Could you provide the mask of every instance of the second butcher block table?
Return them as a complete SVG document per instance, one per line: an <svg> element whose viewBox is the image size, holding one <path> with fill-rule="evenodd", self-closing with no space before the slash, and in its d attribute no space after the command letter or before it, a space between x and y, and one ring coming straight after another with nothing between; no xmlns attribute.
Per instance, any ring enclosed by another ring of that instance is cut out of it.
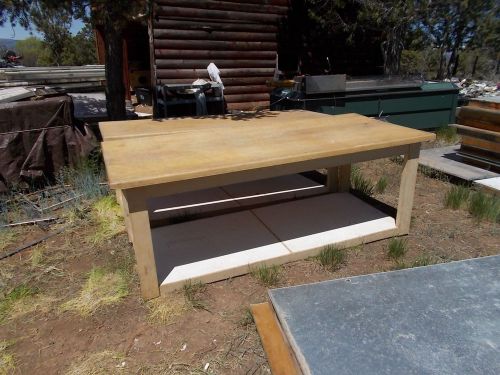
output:
<svg viewBox="0 0 500 375"><path fill-rule="evenodd" d="M271 112L266 110L255 115L177 119L165 121L145 120L99 124L104 140L102 146L110 187L118 190L130 238L133 243L143 297L148 299L192 281L210 282L240 275L261 264L284 263L317 254L324 246L331 243L345 247L408 233L417 171L420 143L434 139L434 134L386 123L355 114L334 116L304 111ZM394 220L350 193L350 164L404 154L397 215ZM153 199L166 196L179 197L188 192L203 191L216 188L224 196L202 203L184 206L180 197L179 207L205 207L221 204L232 207L227 213L191 220L187 219L159 228L151 228L149 202ZM325 167L328 172L327 183L319 195L309 196L298 194L319 187L310 184L302 189L287 189L285 184L278 193L260 189L258 182L263 186L279 176L288 176ZM294 194L290 201L252 207L241 203L251 196L261 199L281 193ZM162 264L184 256L185 264L168 265L168 271L162 270ZM254 192L247 186L258 186Z"/></svg>

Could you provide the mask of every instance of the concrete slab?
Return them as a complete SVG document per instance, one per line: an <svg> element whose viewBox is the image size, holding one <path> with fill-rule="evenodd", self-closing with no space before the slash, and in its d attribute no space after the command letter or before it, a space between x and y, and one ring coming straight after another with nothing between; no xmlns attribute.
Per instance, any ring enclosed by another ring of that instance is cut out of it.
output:
<svg viewBox="0 0 500 375"><path fill-rule="evenodd" d="M156 265L159 279L164 281L162 285L183 283L187 281L227 270L240 269L242 274L248 273L248 266L263 261L289 255L289 251L276 238L250 211L244 211L235 213L212 217L178 224L160 227L152 229ZM205 277L204 282L210 281ZM219 276L219 280L224 278Z"/></svg>
<svg viewBox="0 0 500 375"><path fill-rule="evenodd" d="M358 198L348 193L338 193L325 195L259 208L252 211L266 226L292 253L299 253L322 247L326 245L350 240L386 230L396 229L395 220Z"/></svg>
<svg viewBox="0 0 500 375"><path fill-rule="evenodd" d="M249 182L224 186L223 189L227 194L236 199L238 204L243 207L257 204L274 202L281 200L287 200L315 195L328 192L326 187L310 179L298 174L289 175Z"/></svg>
<svg viewBox="0 0 500 375"><path fill-rule="evenodd" d="M447 174L467 181L471 181L488 178L500 177L500 174L493 172L471 165L464 163L462 158L456 151L461 147L458 145L422 150L420 154L419 164L425 166L429 167Z"/></svg>
<svg viewBox="0 0 500 375"><path fill-rule="evenodd" d="M170 219L175 220L184 221L189 218L197 215L220 210L240 207L229 195L219 188L215 188L177 194L148 200L150 220L153 221L166 220Z"/></svg>
<svg viewBox="0 0 500 375"><path fill-rule="evenodd" d="M500 255L482 258L390 272L341 279L269 291L270 298L286 335L294 350L305 374L321 375L404 374L478 374L489 375L500 374Z"/></svg>
<svg viewBox="0 0 500 375"><path fill-rule="evenodd" d="M474 181L474 184L481 188L486 190L495 194L500 194L500 177L494 177L496 178L491 178L487 179L479 180Z"/></svg>

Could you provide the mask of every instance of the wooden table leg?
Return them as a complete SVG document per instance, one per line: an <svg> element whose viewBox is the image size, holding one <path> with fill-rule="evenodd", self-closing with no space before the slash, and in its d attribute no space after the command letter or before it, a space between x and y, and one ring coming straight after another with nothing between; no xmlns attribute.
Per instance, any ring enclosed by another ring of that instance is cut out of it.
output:
<svg viewBox="0 0 500 375"><path fill-rule="evenodd" d="M131 228L128 205L127 201L124 199L123 194L121 189L116 189L115 193L117 201L121 207L123 212L124 221L125 227L126 228L130 244L131 243L133 243L133 233L131 229Z"/></svg>
<svg viewBox="0 0 500 375"><path fill-rule="evenodd" d="M414 144L409 146L408 152L404 156L403 169L401 177L400 188L398 203L396 223L399 235L405 235L409 233L414 196L416 181L418 166L418 161L420 149L420 144Z"/></svg>
<svg viewBox="0 0 500 375"><path fill-rule="evenodd" d="M139 277L142 295L144 299L151 299L159 296L159 283L157 275L156 268L148 210L145 197L135 192L131 195L127 190L123 190L123 202L129 211L129 218L131 231L133 240L133 244Z"/></svg>
<svg viewBox="0 0 500 375"><path fill-rule="evenodd" d="M351 165L344 165L327 169L328 172L327 177L327 187L330 192L349 192L350 188Z"/></svg>

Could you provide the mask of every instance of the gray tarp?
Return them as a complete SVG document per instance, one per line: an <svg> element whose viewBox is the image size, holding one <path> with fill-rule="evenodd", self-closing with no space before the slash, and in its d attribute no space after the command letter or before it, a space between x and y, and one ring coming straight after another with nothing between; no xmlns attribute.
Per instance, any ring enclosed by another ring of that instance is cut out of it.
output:
<svg viewBox="0 0 500 375"><path fill-rule="evenodd" d="M24 181L29 183L41 178L52 178L55 172L63 166L68 165L75 165L82 158L87 157L97 144L96 138L87 126L77 126L72 119L72 107L71 98L63 96L40 100L0 104L0 192L5 191L11 186L20 184Z"/></svg>

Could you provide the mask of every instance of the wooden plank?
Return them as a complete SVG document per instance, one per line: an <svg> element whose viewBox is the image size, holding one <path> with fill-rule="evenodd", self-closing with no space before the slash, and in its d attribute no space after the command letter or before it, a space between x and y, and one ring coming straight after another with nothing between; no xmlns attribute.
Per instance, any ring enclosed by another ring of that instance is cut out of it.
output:
<svg viewBox="0 0 500 375"><path fill-rule="evenodd" d="M249 111L268 109L270 105L269 100L264 100L266 101L251 101L240 103L227 103L227 109L230 110L242 110Z"/></svg>
<svg viewBox="0 0 500 375"><path fill-rule="evenodd" d="M274 116L267 111L254 113L205 116L199 118L193 117L158 119L154 119L115 121L105 121L99 123L100 132L104 141L127 138L134 138L146 136L162 135L180 132L196 132L213 130L216 127L223 129L233 127L249 127L253 126L253 122L245 120L251 120L257 117L261 118L259 123L269 125L274 123ZM288 126L294 126L304 120L314 118L322 118L326 115L320 113L298 110L292 110L287 112L286 119Z"/></svg>
<svg viewBox="0 0 500 375"><path fill-rule="evenodd" d="M154 20L154 29L167 29L190 30L201 30L210 31L214 30L223 31L236 31L259 32L269 32L276 33L278 29L277 25L263 24L241 23L216 22L218 20L206 20L202 21L184 20L165 19L159 18Z"/></svg>
<svg viewBox="0 0 500 375"><path fill-rule="evenodd" d="M490 123L494 125L500 125L500 111L496 110L477 107L473 107L465 106L466 107L461 107L457 109L457 116L460 119L466 119L483 121L487 123Z"/></svg>
<svg viewBox="0 0 500 375"><path fill-rule="evenodd" d="M241 94L245 94L262 93L269 94L270 90L270 88L266 85L251 85L247 86L243 85L245 86L231 86L225 87L224 92L225 95ZM269 98L268 95L267 98Z"/></svg>
<svg viewBox="0 0 500 375"><path fill-rule="evenodd" d="M133 198L129 195L127 190L123 190L123 202L130 212L128 214L130 220L130 224L133 240L133 244L137 266L137 271L140 279L141 293L144 299L151 299L159 296L159 283L157 275L151 233L149 217L145 202L147 197L137 194ZM128 213L124 211L125 216Z"/></svg>
<svg viewBox="0 0 500 375"><path fill-rule="evenodd" d="M253 85L267 83L270 77L269 76L265 77L245 77L223 78L223 83L225 87L238 86L249 85ZM194 81L193 78L177 78L175 79L160 79L157 81L161 84L170 84L187 83L191 83Z"/></svg>
<svg viewBox="0 0 500 375"><path fill-rule="evenodd" d="M189 8L213 10L225 10L241 12L264 13L268 13L281 15L285 15L289 8L286 6L269 5L264 3L253 4L244 2L233 3L224 1L202 0L156 0L156 4L171 6L181 6Z"/></svg>
<svg viewBox="0 0 500 375"><path fill-rule="evenodd" d="M203 30L199 31L168 29L154 29L154 38L159 39L188 40L205 40L228 41L264 41L274 42L276 39L276 34L269 32L260 33L252 32L219 31L209 31Z"/></svg>
<svg viewBox="0 0 500 375"><path fill-rule="evenodd" d="M330 192L349 192L350 188L350 184L351 166L349 165L343 165L338 167L328 168L327 171L327 187Z"/></svg>
<svg viewBox="0 0 500 375"><path fill-rule="evenodd" d="M253 94L252 93L248 94L237 94L225 95L225 100L229 103L256 102L263 101L267 101L269 104L269 93L257 93Z"/></svg>
<svg viewBox="0 0 500 375"><path fill-rule="evenodd" d="M208 73L206 69L157 69L157 76L161 79L189 78L208 77ZM220 69L221 73L221 77L223 80L227 77L233 77L231 78L241 77L245 78L254 76L259 77L266 75L272 76L274 72L274 68L247 68L241 69Z"/></svg>
<svg viewBox="0 0 500 375"><path fill-rule="evenodd" d="M228 51L232 50L254 51L271 51L276 52L277 46L277 42L261 41L237 41L193 40L189 41L172 39L154 39L154 47L161 49L171 49L208 50L219 50Z"/></svg>
<svg viewBox="0 0 500 375"><path fill-rule="evenodd" d="M475 107L479 107L489 109L493 109L500 110L500 99L497 97L478 97L480 98L471 99L468 104L468 106Z"/></svg>
<svg viewBox="0 0 500 375"><path fill-rule="evenodd" d="M219 175L224 175L242 171L254 171L308 161L317 161L343 155L349 155L369 151L382 151L388 148L423 142L435 139L434 134L383 122L360 115L354 114L332 116L317 114L290 127L289 122L293 117L295 112L274 112L270 111L244 121L254 126L223 128L213 128L206 132L182 132L148 138L124 139L103 142L103 150L110 186L114 188L128 188L152 185ZM264 118L274 118L274 122L263 121ZM155 150L155 157L151 158L151 150ZM190 121L185 121L187 127Z"/></svg>
<svg viewBox="0 0 500 375"><path fill-rule="evenodd" d="M170 6L155 6L155 16L165 17L186 18L190 19L197 18L218 19L216 20L243 21L257 23L264 23L273 24L277 23L281 16L276 14L268 13L258 13L244 12L230 11L206 9L189 8Z"/></svg>
<svg viewBox="0 0 500 375"><path fill-rule="evenodd" d="M463 135L462 134L462 139L461 143L462 145L479 149L490 152L499 154L500 157L500 143L495 141L490 141L469 136Z"/></svg>
<svg viewBox="0 0 500 375"><path fill-rule="evenodd" d="M197 50L163 49L155 49L154 53L156 57L161 58L186 59L223 59L246 60L255 60L276 59L276 51L227 51Z"/></svg>
<svg viewBox="0 0 500 375"><path fill-rule="evenodd" d="M400 188L397 212L396 225L400 235L405 235L409 233L411 221L411 215L413 204L415 187L418 167L418 161L420 149L420 145L418 144L408 145L408 152L404 155L403 170L401 176Z"/></svg>
<svg viewBox="0 0 500 375"><path fill-rule="evenodd" d="M269 60L224 60L220 59L214 60L192 60L188 59L184 60L176 59L156 59L156 66L160 69L206 69L211 62L215 63L219 69L225 69L260 68L271 68L275 66L275 59Z"/></svg>
<svg viewBox="0 0 500 375"><path fill-rule="evenodd" d="M273 375L300 375L302 373L295 360L290 345L288 344L271 305L267 303L255 304L251 305L252 314L263 346Z"/></svg>
<svg viewBox="0 0 500 375"><path fill-rule="evenodd" d="M483 129L478 129L478 128L461 125L456 124L452 124L449 126L456 128L458 134L476 138L485 140L493 142L500 142L500 132L491 131Z"/></svg>

